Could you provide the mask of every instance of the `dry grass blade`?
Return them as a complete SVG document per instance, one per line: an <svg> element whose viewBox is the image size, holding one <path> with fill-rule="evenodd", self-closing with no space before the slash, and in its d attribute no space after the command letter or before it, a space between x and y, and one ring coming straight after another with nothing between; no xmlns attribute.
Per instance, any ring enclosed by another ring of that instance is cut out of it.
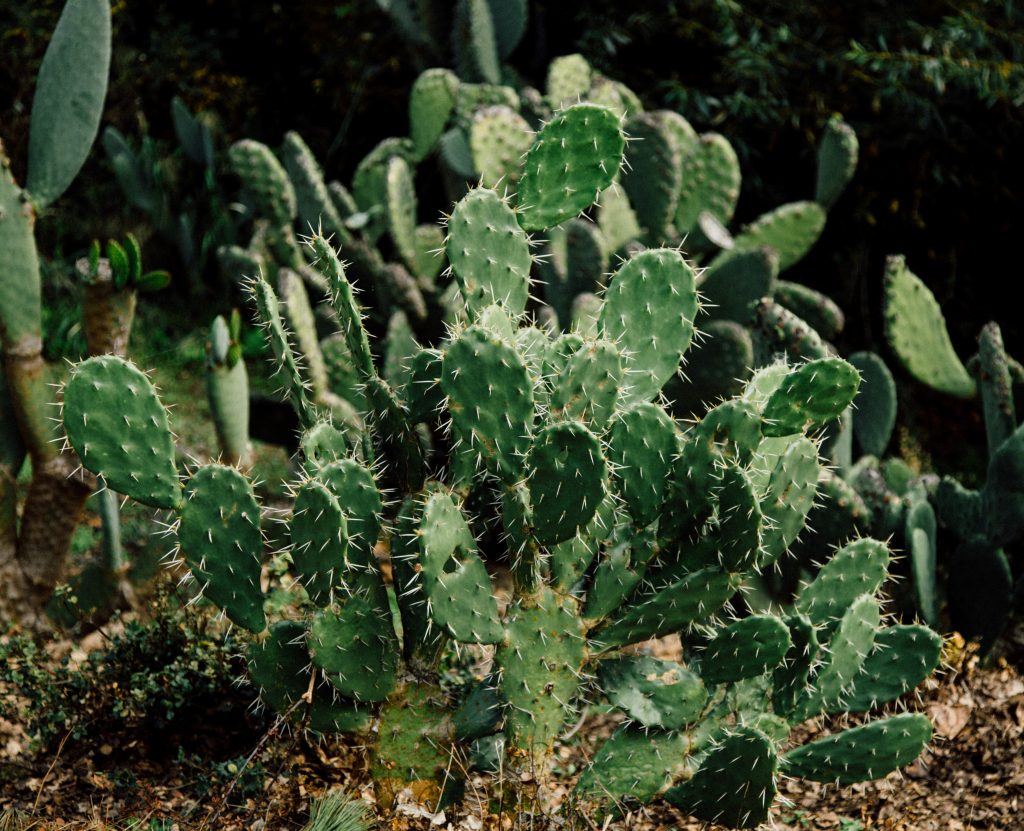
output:
<svg viewBox="0 0 1024 831"><path fill-rule="evenodd" d="M370 831L374 823L368 819L365 804L340 790L335 790L324 795L312 803L310 820L302 831Z"/></svg>

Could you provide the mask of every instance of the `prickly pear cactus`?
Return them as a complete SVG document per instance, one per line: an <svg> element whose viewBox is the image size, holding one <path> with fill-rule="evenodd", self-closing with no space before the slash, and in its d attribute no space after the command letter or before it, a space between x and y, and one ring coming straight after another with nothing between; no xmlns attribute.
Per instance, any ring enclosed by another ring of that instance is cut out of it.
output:
<svg viewBox="0 0 1024 831"><path fill-rule="evenodd" d="M885 774L914 758L930 737L924 716L879 721L827 738L849 765L817 743L785 752L790 726L852 702L872 708L911 690L938 662L929 630L882 626L877 595L890 558L885 544L866 539L847 545L800 593L786 616L747 613L740 590L782 558L804 524L821 472L817 434L851 405L860 380L855 368L834 356L797 364L776 363L696 423L680 423L662 406L661 392L689 351L700 312L695 266L676 248L651 248L624 260L598 297L594 332L560 335L535 325L528 308L534 252L527 232L576 215L610 184L622 160L621 120L607 108L586 104L566 109L536 136L515 198L476 187L456 205L448 225L447 253L464 308L442 341L413 351L403 383L393 386L381 375L348 274L332 245L320 234L308 240L353 366L364 388L363 429L350 442L330 409L309 398L273 288L257 276L252 292L304 426L302 469L289 522L291 573L305 594L287 613L263 603L259 578L260 510L243 476L232 467L202 465L179 484L168 418L145 374L113 357L76 366L65 397L65 427L84 464L131 497L178 512L178 544L204 595L253 636L249 670L265 703L320 730L363 730L382 801L408 789L433 808L456 795L467 758L503 768L521 783L546 779L555 742L589 696L603 696L631 720L602 746L574 792L575 805L607 816L662 795L702 819L751 828L768 817L780 774L849 781ZM493 645L495 672L454 711L432 669L446 644ZM636 644L677 633L684 647L675 662L638 655ZM499 605L487 567L504 562L512 574L513 595Z"/></svg>

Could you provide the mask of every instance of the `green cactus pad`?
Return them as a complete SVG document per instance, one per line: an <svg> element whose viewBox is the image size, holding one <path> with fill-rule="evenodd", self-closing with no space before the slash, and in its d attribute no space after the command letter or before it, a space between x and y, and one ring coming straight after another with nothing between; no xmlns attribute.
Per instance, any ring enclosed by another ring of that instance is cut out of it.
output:
<svg viewBox="0 0 1024 831"><path fill-rule="evenodd" d="M412 170L408 162L401 155L395 155L388 160L385 173L385 213L388 231L402 260L408 268L415 270L419 252L416 239L417 202Z"/></svg>
<svg viewBox="0 0 1024 831"><path fill-rule="evenodd" d="M415 157L420 160L430 153L438 141L454 108L456 91L459 84L458 78L449 69L433 68L425 71L416 79L410 91L409 100L409 115L410 131Z"/></svg>
<svg viewBox="0 0 1024 831"><path fill-rule="evenodd" d="M108 0L75 0L65 4L40 67L32 106L29 138L27 188L37 206L42 209L63 193L77 175L88 155L97 134L106 95L111 52L111 10Z"/></svg>
<svg viewBox="0 0 1024 831"><path fill-rule="evenodd" d="M550 366L545 374L552 378L554 385L549 404L549 416L554 419L576 419L590 425L594 430L603 431L613 413L623 376L622 357L615 345L605 340L585 341L570 355L565 363L557 368Z"/></svg>
<svg viewBox="0 0 1024 831"><path fill-rule="evenodd" d="M779 257L779 270L783 271L799 262L815 243L823 230L826 218L825 210L818 203L805 201L785 204L762 216L748 226L735 238L733 251L725 255L767 246L775 250Z"/></svg>
<svg viewBox="0 0 1024 831"><path fill-rule="evenodd" d="M905 539L909 549L914 582L914 591L922 618L931 625L937 625L939 609L936 593L936 563L937 559L936 540L937 529L935 511L926 499L919 498L912 501L906 515L905 530Z"/></svg>
<svg viewBox="0 0 1024 831"><path fill-rule="evenodd" d="M711 320L702 327L702 337L688 357L685 367L685 380L681 377L670 379L664 391L672 403L672 411L682 417L701 414L714 402L731 398L741 392L753 366L754 358L752 339L746 328L732 320Z"/></svg>
<svg viewBox="0 0 1024 831"><path fill-rule="evenodd" d="M682 152L675 134L667 125L666 121L658 112L644 112L633 115L625 124L625 132L630 138L626 151L621 181L640 224L646 233L645 238L659 243L667 238L675 215L677 199L682 182Z"/></svg>
<svg viewBox="0 0 1024 831"><path fill-rule="evenodd" d="M592 70L586 59L581 54L571 54L553 58L548 68L546 88L548 100L554 108L569 106L587 98L592 83Z"/></svg>
<svg viewBox="0 0 1024 831"><path fill-rule="evenodd" d="M742 468L733 463L727 463L722 471L715 493L718 505L718 524L714 547L717 551L719 564L727 571L736 574L746 571L759 560L761 540L762 513L751 481Z"/></svg>
<svg viewBox="0 0 1024 831"><path fill-rule="evenodd" d="M324 671L329 682L344 696L360 702L375 702L384 700L395 686L400 653L398 640L393 629L387 604L377 602L384 594L379 590L372 599L361 595L348 596L337 607L320 611L313 617L308 637L310 656L314 665Z"/></svg>
<svg viewBox="0 0 1024 831"><path fill-rule="evenodd" d="M953 477L947 476L940 481L932 500L939 520L947 528L956 529L957 533L968 537L979 533L983 522L984 510L982 493L966 488Z"/></svg>
<svg viewBox="0 0 1024 831"><path fill-rule="evenodd" d="M822 293L801 284L780 280L776 284L773 294L774 300L806 322L825 340L834 340L841 332L845 325L845 315L837 304L830 298Z"/></svg>
<svg viewBox="0 0 1024 831"><path fill-rule="evenodd" d="M782 664L774 670L772 680L772 704L775 711L787 717L796 710L805 693L812 668L816 663L820 649L816 628L807 616L791 616L787 621L791 644Z"/></svg>
<svg viewBox="0 0 1024 831"><path fill-rule="evenodd" d="M831 560L819 571L814 580L801 590L795 601L795 608L798 613L807 615L815 624L822 625L839 619L860 595L876 593L885 579L890 561L890 552L885 543L868 538L863 538L847 545L835 553Z"/></svg>
<svg viewBox="0 0 1024 831"><path fill-rule="evenodd" d="M410 375L404 391L410 419L413 423L428 422L437 417L443 407L444 401L444 394L440 384L442 369L443 353L437 350L422 349L413 356L410 366Z"/></svg>
<svg viewBox="0 0 1024 831"><path fill-rule="evenodd" d="M854 175L858 161L859 145L855 131L846 123L840 115L835 115L830 118L825 127L818 147L815 201L827 209L833 205Z"/></svg>
<svg viewBox="0 0 1024 831"><path fill-rule="evenodd" d="M648 731L632 726L620 726L597 750L591 763L584 771L574 788L573 795L586 815L600 817L608 812L619 813L623 811L622 804L636 802L644 804L652 800L674 780L686 774L690 743L686 734L672 732Z"/></svg>
<svg viewBox="0 0 1024 831"><path fill-rule="evenodd" d="M704 758L698 770L691 779L669 790L665 795L668 801L699 819L735 828L755 828L767 819L776 791L778 761L772 742L759 730L749 727L736 727L727 732Z"/></svg>
<svg viewBox="0 0 1024 831"><path fill-rule="evenodd" d="M598 223L608 250L613 252L618 250L628 243L639 238L642 232L635 214L623 189L616 183L600 193L598 201L599 206Z"/></svg>
<svg viewBox="0 0 1024 831"><path fill-rule="evenodd" d="M497 302L513 314L520 314L525 308L529 292L529 275L532 261L528 237L519 226L514 212L495 191L477 187L457 203L448 224L447 255L471 315L475 316L484 308Z"/></svg>
<svg viewBox="0 0 1024 831"><path fill-rule="evenodd" d="M668 379L678 370L679 362L691 343L698 308L694 271L678 251L671 249L646 250L631 258L616 272L609 286L600 315L600 326L604 337L616 343L626 356L627 375L622 395L625 401L644 401L654 398Z"/></svg>
<svg viewBox="0 0 1024 831"><path fill-rule="evenodd" d="M334 589L341 585L348 565L348 534L346 518L340 507L337 499L326 486L316 481L309 481L300 488L296 495L290 527L292 561L298 576L313 603L322 607L332 602Z"/></svg>
<svg viewBox="0 0 1024 831"><path fill-rule="evenodd" d="M886 262L885 287L885 304L886 335L890 346L908 372L919 381L935 389L957 397L970 398L975 394L975 383L953 348L940 307L934 296L924 283L906 267L904 256L890 256Z"/></svg>
<svg viewBox="0 0 1024 831"><path fill-rule="evenodd" d="M302 228L309 227L315 229L324 228L327 233L342 233L344 229L341 216L332 199L324 180L322 171L314 156L299 134L290 130L285 136L281 151L287 173L296 195L297 214Z"/></svg>
<svg viewBox="0 0 1024 831"><path fill-rule="evenodd" d="M195 472L188 482L185 502L181 508L177 542L196 580L202 584L204 597L221 607L231 621L253 632L259 632L266 627L260 578L263 541L260 530L260 510L248 480L234 468L220 465L206 465Z"/></svg>
<svg viewBox="0 0 1024 831"><path fill-rule="evenodd" d="M706 646L700 657L700 674L706 684L722 684L755 677L775 668L783 661L792 644L789 627L779 618L769 615L754 615L735 622L717 632Z"/></svg>
<svg viewBox="0 0 1024 831"><path fill-rule="evenodd" d="M891 373L880 356L872 352L856 352L847 359L861 373L861 383L854 401L853 427L858 443L865 454L882 457L888 444L895 424L897 407L896 386Z"/></svg>
<svg viewBox="0 0 1024 831"><path fill-rule="evenodd" d="M710 567L692 573L663 587L649 596L622 610L621 614L595 633L591 638L605 647L623 646L677 631L689 623L707 618L719 610L736 591L738 583L734 577L718 568Z"/></svg>
<svg viewBox="0 0 1024 831"><path fill-rule="evenodd" d="M430 605L430 614L434 621L447 629L455 640L466 643L496 643L502 640L503 633L487 570L477 553L475 540L453 497L442 491L430 495L425 503L418 530L420 554L419 559L424 590Z"/></svg>
<svg viewBox="0 0 1024 831"><path fill-rule="evenodd" d="M995 546L1008 545L1024 535L1024 425L1022 425L996 449L990 458L985 486L982 495L987 521L989 541Z"/></svg>
<svg viewBox="0 0 1024 831"><path fill-rule="evenodd" d="M622 710L633 720L647 728L678 730L697 720L701 715L708 696L701 678L675 662L659 660L648 656L637 655L603 661L599 667L601 685L610 702Z"/></svg>
<svg viewBox="0 0 1024 831"><path fill-rule="evenodd" d="M697 284L697 288L705 299L708 313L714 319L725 319L745 324L753 318L758 302L764 297L773 293L779 268L778 256L772 248L762 247L738 253L726 259L712 263L702 274Z"/></svg>
<svg viewBox="0 0 1024 831"><path fill-rule="evenodd" d="M361 708L354 702L341 699L330 685L314 685L311 705L307 708L297 705L310 687L312 673L306 641L307 628L302 622L286 620L272 624L264 638L251 644L247 656L249 677L258 689L261 700L281 715L294 708L297 716L301 716L308 710L310 728L316 732L328 734L353 731L363 728L369 720L370 712L368 708Z"/></svg>
<svg viewBox="0 0 1024 831"><path fill-rule="evenodd" d="M773 362L780 356L786 356L791 362L808 361L827 357L835 353L808 324L783 307L766 298L758 302L755 312L752 332L755 349L755 360L759 365Z"/></svg>
<svg viewBox="0 0 1024 831"><path fill-rule="evenodd" d="M458 74L470 80L482 80L496 85L500 79L501 70L493 19L489 0L460 0L455 5L453 22L452 43L455 55Z"/></svg>
<svg viewBox="0 0 1024 831"><path fill-rule="evenodd" d="M786 774L816 781L843 785L881 778L915 760L932 738L932 724L925 715L905 713L856 727L809 743L784 754L783 763Z"/></svg>
<svg viewBox="0 0 1024 831"><path fill-rule="evenodd" d="M609 437L609 457L620 487L620 492L626 501L635 524L645 526L654 521L660 513L668 491L677 443L675 424L662 408L652 403L641 403L630 407L619 413L612 425Z"/></svg>
<svg viewBox="0 0 1024 831"><path fill-rule="evenodd" d="M325 465L318 470L316 476L334 495L346 516L348 541L351 550L350 565L369 570L374 564L372 551L379 537L381 528L382 498L372 473L366 466L352 459L344 459Z"/></svg>
<svg viewBox="0 0 1024 831"><path fill-rule="evenodd" d="M586 527L573 538L550 547L550 569L556 587L567 590L573 587L583 576L597 555L600 544L607 538L612 531L614 522L615 496L608 488L605 498Z"/></svg>
<svg viewBox="0 0 1024 831"><path fill-rule="evenodd" d="M533 136L528 123L519 113L506 106L495 106L482 109L474 113L469 132L469 143L475 169L479 172L482 185L489 188L514 187L519 178L524 156L532 144Z"/></svg>
<svg viewBox="0 0 1024 831"><path fill-rule="evenodd" d="M64 390L63 419L68 439L86 469L104 478L111 489L152 507L177 508L182 504L181 488L174 461L174 439L168 424L167 412L158 399L157 392L145 374L128 362L115 356L98 356L74 366Z"/></svg>
<svg viewBox="0 0 1024 831"><path fill-rule="evenodd" d="M767 463L767 480L758 480L761 507L764 517L762 540L762 554L758 561L758 567L763 568L778 559L796 539L805 525L805 521L813 505L820 471L816 444L805 437L766 438L759 447L758 460L754 466Z"/></svg>
<svg viewBox="0 0 1024 831"><path fill-rule="evenodd" d="M799 720L812 717L821 712L842 707L874 646L875 637L879 629L880 613L878 601L874 597L865 594L853 601L846 609L825 649L825 656L821 666L813 679L812 688L807 698L798 705L796 713Z"/></svg>
<svg viewBox="0 0 1024 831"><path fill-rule="evenodd" d="M741 181L741 171L737 156L727 139L716 133L703 134L682 161L682 174L675 215L676 230L684 235L698 230L700 213L707 211L723 225L727 225L732 218L739 197Z"/></svg>
<svg viewBox="0 0 1024 831"><path fill-rule="evenodd" d="M252 204L255 216L271 220L278 227L290 226L297 215L297 204L295 191L285 169L267 146L254 140L244 139L232 145L227 155L232 171L240 178Z"/></svg>
<svg viewBox="0 0 1024 831"><path fill-rule="evenodd" d="M817 429L841 415L853 400L860 382L860 376L856 369L847 362L837 358L823 358L802 364L790 372L770 398L764 408L765 436L783 436Z"/></svg>
<svg viewBox="0 0 1024 831"><path fill-rule="evenodd" d="M861 673L854 679L853 688L844 698L841 708L843 712L866 712L908 693L933 672L938 665L942 649L942 638L928 627L919 625L895 625L880 630L876 635L873 648L862 666Z"/></svg>
<svg viewBox="0 0 1024 831"><path fill-rule="evenodd" d="M560 597L546 587L532 598L525 598L512 606L507 615L507 637L497 650L495 659L502 672L500 690L508 706L506 719L508 737L513 749L536 759L548 752L572 710L573 700L582 680L581 671L588 655L582 625L574 600Z"/></svg>
<svg viewBox="0 0 1024 831"><path fill-rule="evenodd" d="M481 681L474 683L452 716L454 735L459 741L467 741L492 734L499 728L503 713L503 704L493 678L488 677Z"/></svg>
<svg viewBox="0 0 1024 831"><path fill-rule="evenodd" d="M584 616L590 620L598 620L607 616L619 608L640 584L646 574L648 564L658 551L653 533L650 529L637 530L630 524L622 524L614 528L606 546L604 554L593 574L587 594Z"/></svg>
<svg viewBox="0 0 1024 831"><path fill-rule="evenodd" d="M625 141L618 119L612 111L595 105L579 104L560 112L540 131L527 155L517 197L519 223L527 230L538 230L552 227L575 216L595 202L600 191L609 186L619 171Z"/></svg>
<svg viewBox="0 0 1024 831"><path fill-rule="evenodd" d="M453 423L458 433L474 452L482 456L489 468L512 484L520 478L523 458L529 446L534 416L533 385L523 360L515 350L480 327L469 328L448 347L443 360L441 386L448 398Z"/></svg>
<svg viewBox="0 0 1024 831"><path fill-rule="evenodd" d="M599 441L587 427L579 422L558 422L545 427L537 433L527 461L530 472L528 483L532 497L534 532L538 541L545 545L552 545L570 539L591 520L605 496L606 465Z"/></svg>

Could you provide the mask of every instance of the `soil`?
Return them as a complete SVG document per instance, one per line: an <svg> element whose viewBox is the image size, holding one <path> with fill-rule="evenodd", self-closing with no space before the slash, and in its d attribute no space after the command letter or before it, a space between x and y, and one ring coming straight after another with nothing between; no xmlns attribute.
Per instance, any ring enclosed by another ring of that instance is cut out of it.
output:
<svg viewBox="0 0 1024 831"><path fill-rule="evenodd" d="M220 748L220 757L251 757L226 768L201 797L197 784L206 773L203 763L174 761L171 754L137 746L115 766L110 759L126 751L103 745L77 757L56 752L34 755L26 750L30 743L20 726L0 720L0 829L7 830L2 809L20 809L35 818L33 828L121 831L132 817L143 821L139 829L166 831L284 831L303 827L312 797L338 787L365 800L371 813L376 808L362 748L342 740L313 745L303 734L278 730L267 720L249 736L224 738L235 746ZM1024 794L1024 626L1003 639L998 654L984 662L955 635L948 644L946 672L918 691L908 705L927 712L937 728L934 745L912 766L881 781L840 788L793 780L784 781L769 824L786 831L883 829L887 831L1020 831ZM572 787L574 776L614 726L615 717L599 714L588 717L557 749L553 781L534 804L518 812L490 813L502 795L501 784L491 777L470 778L465 802L457 809L432 815L414 805L402 804L379 824L388 829L534 830L598 831L588 819L565 820L550 807L561 803ZM708 828L661 802L600 826L601 831ZM801 727L804 740L828 724ZM201 725L217 739L217 725Z"/></svg>

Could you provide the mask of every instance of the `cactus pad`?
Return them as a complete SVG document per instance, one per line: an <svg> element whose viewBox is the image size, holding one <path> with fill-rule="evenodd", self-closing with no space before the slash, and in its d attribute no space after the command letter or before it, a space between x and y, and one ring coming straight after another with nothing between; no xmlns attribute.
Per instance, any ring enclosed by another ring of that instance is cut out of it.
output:
<svg viewBox="0 0 1024 831"><path fill-rule="evenodd" d="M298 576L314 604L322 607L329 604L333 596L333 590L341 585L348 561L348 531L346 519L335 496L326 486L316 481L304 483L296 495L290 527L292 560Z"/></svg>
<svg viewBox="0 0 1024 831"><path fill-rule="evenodd" d="M707 700L707 692L700 677L674 662L639 655L606 660L600 664L599 671L602 687L610 702L646 728L680 729L699 718Z"/></svg>
<svg viewBox="0 0 1024 831"><path fill-rule="evenodd" d="M769 615L754 615L735 622L717 632L709 642L701 655L700 675L707 684L719 684L733 682L758 676L778 666L783 660L792 644L788 626L779 618Z"/></svg>

